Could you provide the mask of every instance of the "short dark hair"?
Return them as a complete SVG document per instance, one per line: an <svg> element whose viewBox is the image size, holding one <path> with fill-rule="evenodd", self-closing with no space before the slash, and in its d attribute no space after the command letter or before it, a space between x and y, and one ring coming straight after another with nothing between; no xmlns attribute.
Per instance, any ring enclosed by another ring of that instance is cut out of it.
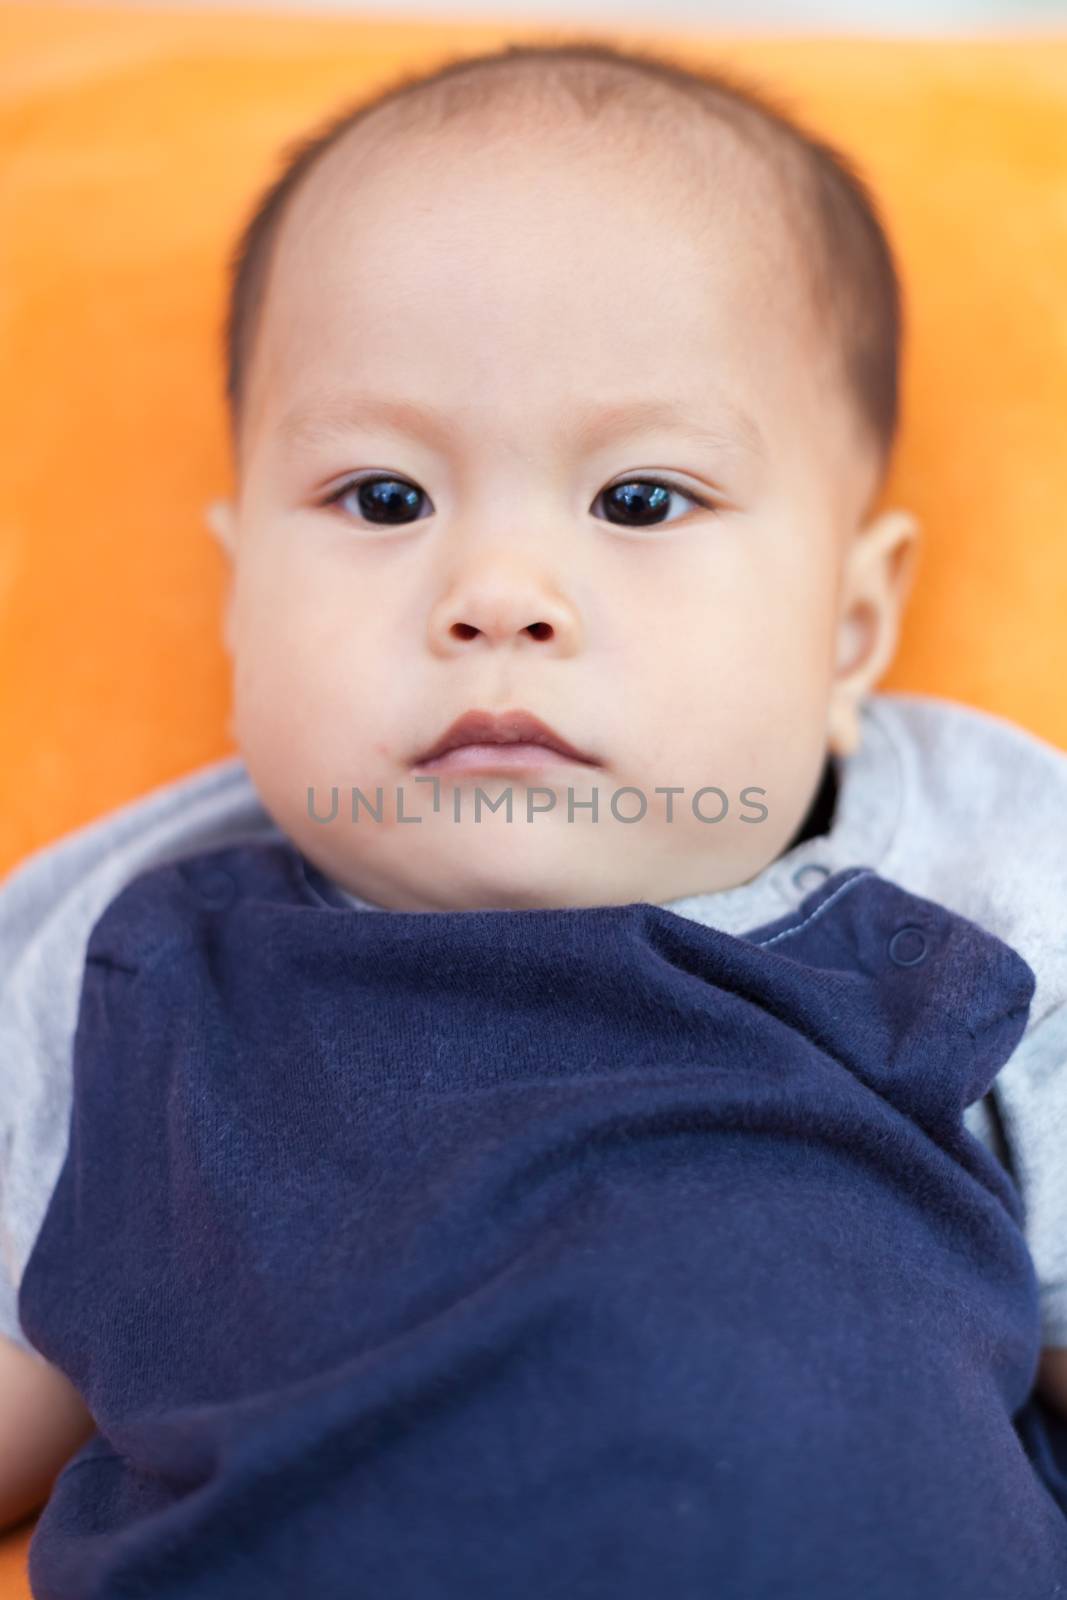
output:
<svg viewBox="0 0 1067 1600"><path fill-rule="evenodd" d="M777 95L720 67L692 66L648 50L623 49L595 39L561 43L510 44L495 52L449 60L435 71L405 74L380 91L329 116L327 121L283 148L281 173L260 196L229 257L230 286L225 329L226 397L232 436L236 445L249 370L278 233L292 196L320 157L380 108L400 103L409 127L437 129L485 108L494 96L508 106L519 88L546 102L562 94L569 108L591 122L610 108L711 118L765 154L781 179L794 218L802 221L810 279L830 334L836 341L844 384L878 454L880 481L887 468L898 425L900 351L903 319L902 293L892 251L873 196L849 157L805 129Z"/></svg>

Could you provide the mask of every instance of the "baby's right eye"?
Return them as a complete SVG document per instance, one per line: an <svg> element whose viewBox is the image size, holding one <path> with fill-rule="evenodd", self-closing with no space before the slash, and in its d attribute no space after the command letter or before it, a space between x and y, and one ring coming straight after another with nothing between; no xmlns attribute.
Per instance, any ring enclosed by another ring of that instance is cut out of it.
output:
<svg viewBox="0 0 1067 1600"><path fill-rule="evenodd" d="M417 516L407 514L417 507L419 496L425 498L424 492L406 480L382 474L348 480L326 498L322 504L330 506L338 504L351 493L358 491L359 514L369 523L382 526L401 525L417 520Z"/></svg>

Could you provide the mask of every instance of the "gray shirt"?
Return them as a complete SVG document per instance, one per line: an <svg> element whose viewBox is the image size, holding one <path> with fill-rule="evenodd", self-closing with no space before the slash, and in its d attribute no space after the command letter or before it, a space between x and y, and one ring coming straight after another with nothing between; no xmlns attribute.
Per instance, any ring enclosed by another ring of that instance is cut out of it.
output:
<svg viewBox="0 0 1067 1600"><path fill-rule="evenodd" d="M872 694L863 706L861 748L839 763L839 792L831 830L791 848L743 885L665 902L670 911L738 935L792 910L824 876L849 866L865 864L904 887L968 917L1018 949L1036 975L1027 1031L985 1097L966 1110L965 1123L1009 1169L1024 1201L1027 1238L1040 1283L1044 1345L1067 1346L1067 754L1001 718L929 695ZM0 1333L35 1355L17 1319L18 1287L66 1153L72 1090L72 1049L88 936L105 907L133 877L152 866L246 838L281 838L239 757L230 756L177 779L32 853L0 882Z"/></svg>

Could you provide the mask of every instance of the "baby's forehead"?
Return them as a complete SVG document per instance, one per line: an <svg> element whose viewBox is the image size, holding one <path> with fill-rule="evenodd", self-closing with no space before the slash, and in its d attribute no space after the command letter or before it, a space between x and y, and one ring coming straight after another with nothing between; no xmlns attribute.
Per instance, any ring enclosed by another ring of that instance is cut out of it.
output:
<svg viewBox="0 0 1067 1600"><path fill-rule="evenodd" d="M765 252L785 246L806 255L811 242L811 208L802 177L803 162L789 146L723 119L677 114L669 124L649 128L646 117L621 120L596 134L582 123L526 126L521 107L505 115L498 106L437 131L407 126L398 106L383 106L366 126L354 126L310 168L292 195L279 232L279 252L285 237L313 224L321 232L344 229L347 213L373 200L402 206L406 194L418 189L421 204L440 178L451 205L463 199L465 174L482 174L488 164L501 190L529 207L532 238L536 236L537 211L561 182L584 185L583 203L592 217L620 205L619 186L602 180L612 169L623 177L636 229L641 226L642 202L655 198L678 205L678 226L733 236L739 250L761 245Z"/></svg>
<svg viewBox="0 0 1067 1600"><path fill-rule="evenodd" d="M532 283L551 266L540 249L543 235L555 256L574 252L573 303L576 314L584 314L587 300L611 296L611 276L593 284L580 272L583 239L609 225L623 250L628 239L671 256L685 237L698 253L736 264L730 286L743 295L766 296L773 281L778 309L789 309L786 335L799 341L810 323L810 296L804 292L812 241L796 196L766 153L729 126L698 130L681 126L668 137L636 138L634 129L595 142L564 129L531 143L509 124L498 133L464 125L435 136L405 130L386 141L380 128L354 129L305 176L282 223L276 245L276 306L288 312L293 302L322 295L320 310L339 316L351 315L352 303L340 290L346 280L368 297L388 284L375 268L399 233L411 245L403 269L431 285L442 263L442 237L462 247L464 234L483 225L489 212L506 216L511 238L527 240L525 275ZM491 240L477 257L477 280L487 283L495 277L503 252ZM566 194L578 216L573 228L550 231L551 217ZM649 277L648 299L657 297L658 283ZM680 295L676 278L669 292Z"/></svg>
<svg viewBox="0 0 1067 1600"><path fill-rule="evenodd" d="M589 150L572 134L525 144L508 130L490 147L466 128L435 138L407 134L331 150L321 172L308 173L286 222L273 278L269 323L282 348L271 360L271 405L276 420L307 390L367 365L374 387L402 391L412 370L431 371L430 346L453 346L461 333L466 364L488 363L500 375L515 322L541 329L541 342L530 358L556 364L542 388L581 389L591 361L606 393L621 373L635 390L646 376L698 388L706 373L727 389L740 374L746 385L771 392L780 415L788 386L810 387L813 372L829 372L833 358L813 311L791 199L767 157L728 128L707 150L691 131L674 147L628 138ZM430 385L434 402L448 404L453 386L441 387L437 365ZM494 236L491 223L503 215L507 227ZM634 345L634 365L626 370L626 345ZM494 365L494 339L503 349Z"/></svg>

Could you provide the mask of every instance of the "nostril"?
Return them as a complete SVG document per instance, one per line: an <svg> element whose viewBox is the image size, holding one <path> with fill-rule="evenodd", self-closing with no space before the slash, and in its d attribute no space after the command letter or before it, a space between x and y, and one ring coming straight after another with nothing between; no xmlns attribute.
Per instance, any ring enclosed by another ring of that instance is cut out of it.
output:
<svg viewBox="0 0 1067 1600"><path fill-rule="evenodd" d="M535 639L547 639L552 637L554 633L552 625L546 622L535 622L521 629ZM480 630L472 625L460 622L451 624L449 631L451 636L459 639L468 640L478 635Z"/></svg>

